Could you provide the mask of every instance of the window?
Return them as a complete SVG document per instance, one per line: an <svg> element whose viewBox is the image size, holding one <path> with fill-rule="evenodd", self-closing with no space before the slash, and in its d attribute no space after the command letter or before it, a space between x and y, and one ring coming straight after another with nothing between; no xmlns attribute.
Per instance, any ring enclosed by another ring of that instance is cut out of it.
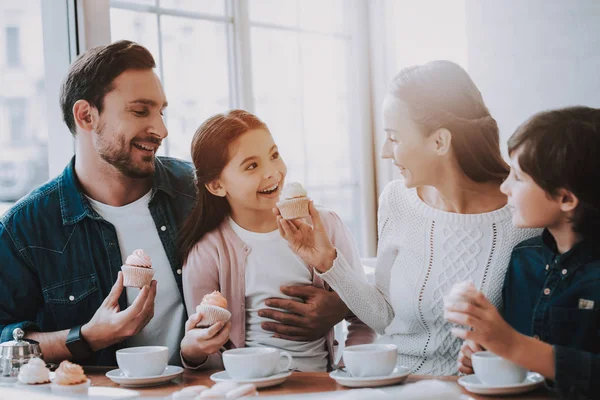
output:
<svg viewBox="0 0 600 400"><path fill-rule="evenodd" d="M157 71L161 78L170 104L164 115L170 133L162 150L163 154L189 160L191 139L198 126L210 116L233 107L230 91L229 66L229 54L227 38L232 19L224 16L225 1L209 1L205 2L168 0L160 0L160 7L153 1L144 1L144 6L136 3L143 3L139 0L135 2L112 2L110 15L111 21L111 37L113 41L123 39L136 41L149 49L157 61ZM216 15L210 19L200 12Z"/></svg>
<svg viewBox="0 0 600 400"><path fill-rule="evenodd" d="M19 27L6 27L6 58L8 67L15 68L21 66L20 50L20 46Z"/></svg>
<svg viewBox="0 0 600 400"><path fill-rule="evenodd" d="M353 144L360 133L352 130L351 70L352 62L350 55L353 44L350 25L352 7L342 1L284 0L260 0L249 2L253 94L256 113L268 123L289 169L288 179L303 182L315 202L336 211L359 239L362 228L360 224L360 190L357 171L352 156Z"/></svg>
<svg viewBox="0 0 600 400"><path fill-rule="evenodd" d="M7 99L7 106L9 117L9 143L15 146L24 146L29 142L27 137L26 126L26 120L25 116L26 112L27 102L28 101L24 98Z"/></svg>
<svg viewBox="0 0 600 400"><path fill-rule="evenodd" d="M360 135L369 135L356 120L359 115L369 114L368 106L358 108L355 90L358 81L369 79L356 71L354 58L360 53L356 14L359 1L329 0L254 0L246 2L219 0L202 1L184 0L111 0L110 21L112 41L123 39L133 40L147 47L155 57L169 103L165 116L169 136L162 151L166 155L189 159L191 138L198 127L208 116L234 108L243 108L255 113L269 126L288 166L288 181L296 180L303 183L316 203L336 211L352 231L361 249L365 250L365 236L375 237L375 232L365 232L363 199L370 194L360 187L357 153L372 150L360 148Z"/></svg>
<svg viewBox="0 0 600 400"><path fill-rule="evenodd" d="M6 63L0 63L0 216L15 201L48 178L48 155L47 151L48 133L46 114L46 101L44 61L44 50L42 26L42 6L40 0L23 0L12 2L0 2L0 36L0 42L5 44ZM27 48L27 52L21 52L21 46Z"/></svg>

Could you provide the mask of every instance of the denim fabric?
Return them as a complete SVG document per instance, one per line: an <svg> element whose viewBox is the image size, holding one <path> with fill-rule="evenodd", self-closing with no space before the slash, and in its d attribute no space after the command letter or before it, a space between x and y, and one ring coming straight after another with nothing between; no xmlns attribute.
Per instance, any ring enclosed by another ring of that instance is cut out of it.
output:
<svg viewBox="0 0 600 400"><path fill-rule="evenodd" d="M0 220L0 343L12 339L12 331L17 328L47 332L62 330L88 322L111 290L122 264L121 254L115 228L96 213L83 193L74 170L75 158L73 158L61 175L36 189L12 207ZM175 277L183 303L182 276L177 271L183 267L176 248L177 232L195 203L194 170L190 163L170 158L157 157L149 208ZM114 353L118 345L97 352L91 359L85 361L85 365L116 365ZM124 290L119 301L122 310L128 305Z"/></svg>
<svg viewBox="0 0 600 400"><path fill-rule="evenodd" d="M586 239L578 243L569 251L563 254L558 253L555 240L546 229L541 236L525 241L515 247L507 272L504 288L504 316L507 322L522 334L535 337L554 346L556 369L556 378L553 384L561 396L568 398L592 398L600 393L600 311L600 244L593 240Z"/></svg>

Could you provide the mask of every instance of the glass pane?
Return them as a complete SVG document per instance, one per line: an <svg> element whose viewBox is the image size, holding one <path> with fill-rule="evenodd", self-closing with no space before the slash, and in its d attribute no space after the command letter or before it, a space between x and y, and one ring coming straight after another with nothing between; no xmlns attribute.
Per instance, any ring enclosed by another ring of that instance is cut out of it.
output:
<svg viewBox="0 0 600 400"><path fill-rule="evenodd" d="M346 52L348 43L344 40L314 35L301 35L303 120L306 147L310 149L305 160L309 166L308 171L307 184L330 185L349 184L356 174L352 174L350 146L353 142L350 124L350 101L348 92L349 84L347 75L348 61Z"/></svg>
<svg viewBox="0 0 600 400"><path fill-rule="evenodd" d="M299 2L299 16L300 28L310 30L325 32L346 33L348 30L348 16L351 15L351 10L355 3L354 1L336 0L303 0Z"/></svg>
<svg viewBox="0 0 600 400"><path fill-rule="evenodd" d="M111 3L126 3L142 5L151 6L156 6L158 0L111 0Z"/></svg>
<svg viewBox="0 0 600 400"><path fill-rule="evenodd" d="M251 22L258 22L267 23L285 26L291 26L296 27L298 24L298 7L297 0L252 0L248 2L249 10L249 17Z"/></svg>
<svg viewBox="0 0 600 400"><path fill-rule="evenodd" d="M41 5L40 0L22 0L12 2L0 1L0 216L9 208L11 204L48 179L48 163L47 144L48 136L46 118L44 58Z"/></svg>
<svg viewBox="0 0 600 400"><path fill-rule="evenodd" d="M253 87L256 113L269 127L279 148L281 155L288 167L288 181L298 181L306 183L305 143L303 135L302 105L298 47L298 34L291 32L260 28L252 28L251 35L252 39Z"/></svg>
<svg viewBox="0 0 600 400"><path fill-rule="evenodd" d="M225 0L159 0L159 4L161 8L169 8L184 11L189 11L219 15L225 15L226 11L226 7Z"/></svg>
<svg viewBox="0 0 600 400"><path fill-rule="evenodd" d="M160 74L158 34L158 25L157 16L152 13L132 11L114 8L110 8L111 39L113 42L119 40L128 40L136 42L144 46L151 52L155 59L157 66L157 73Z"/></svg>
<svg viewBox="0 0 600 400"><path fill-rule="evenodd" d="M222 23L176 17L164 16L161 21L163 44L164 87L169 103L166 116L169 131L168 146L168 156L190 159L190 145L193 134L203 121L212 115L226 111L230 108L228 66L226 34L226 24Z"/></svg>
<svg viewBox="0 0 600 400"><path fill-rule="evenodd" d="M361 236L359 214L360 198L352 162L352 151L359 150L352 147L354 143L351 122L351 111L348 52L350 43L345 40L313 34L306 34L255 27L252 30L252 61L254 100L257 113L269 126L288 168L288 181L299 181L303 183L316 203L336 211L349 226L358 242Z"/></svg>

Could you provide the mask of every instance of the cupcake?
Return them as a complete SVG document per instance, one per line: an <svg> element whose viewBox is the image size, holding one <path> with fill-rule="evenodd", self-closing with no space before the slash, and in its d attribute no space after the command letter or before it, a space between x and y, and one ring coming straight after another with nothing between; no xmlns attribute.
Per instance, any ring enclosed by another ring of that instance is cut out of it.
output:
<svg viewBox="0 0 600 400"><path fill-rule="evenodd" d="M196 307L196 312L203 314L202 320L198 323L197 327L206 327L211 326L218 322L226 322L231 318L231 314L227 309L227 301L223 295L218 291L214 291L204 296L201 304Z"/></svg>
<svg viewBox="0 0 600 400"><path fill-rule="evenodd" d="M55 373L55 376L51 386L52 393L60 395L87 394L91 382L84 373L83 369L80 365L66 361L61 362Z"/></svg>
<svg viewBox="0 0 600 400"><path fill-rule="evenodd" d="M22 366L19 371L18 377L18 381L23 384L30 385L41 385L45 384L50 383L50 372L46 365L44 361L39 358L35 357L30 359L28 363Z"/></svg>
<svg viewBox="0 0 600 400"><path fill-rule="evenodd" d="M276 204L283 218L287 220L301 218L309 216L309 201L306 191L300 183L296 182L291 182L283 188L281 196L282 200Z"/></svg>
<svg viewBox="0 0 600 400"><path fill-rule="evenodd" d="M127 257L125 264L121 267L124 277L124 287L134 287L141 288L146 285L150 284L154 275L154 271L152 268L151 258L141 249L133 250L133 253Z"/></svg>

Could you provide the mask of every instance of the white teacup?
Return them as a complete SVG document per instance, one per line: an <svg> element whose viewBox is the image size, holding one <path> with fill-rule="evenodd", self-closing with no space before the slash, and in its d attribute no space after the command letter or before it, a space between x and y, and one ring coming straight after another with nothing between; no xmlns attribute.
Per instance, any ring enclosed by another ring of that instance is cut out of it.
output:
<svg viewBox="0 0 600 400"><path fill-rule="evenodd" d="M489 351L474 353L471 358L474 371L478 379L483 383L487 385L502 385L515 384L523 382L527 375L527 370Z"/></svg>
<svg viewBox="0 0 600 400"><path fill-rule="evenodd" d="M223 352L222 357L224 366L230 377L237 380L254 379L267 377L283 371L287 371L290 367L292 362L292 356L287 352L278 350L273 348L253 347L247 348L233 349ZM282 365L282 358L287 358L287 365Z"/></svg>
<svg viewBox="0 0 600 400"><path fill-rule="evenodd" d="M352 376L359 377L387 376L396 368L398 353L397 346L392 344L365 344L346 347L343 353L343 360L346 368Z"/></svg>
<svg viewBox="0 0 600 400"><path fill-rule="evenodd" d="M139 347L134 347L117 350L116 354L117 364L125 376L130 377L142 377L157 376L163 374L168 364L168 347L164 346L141 346Z"/></svg>

